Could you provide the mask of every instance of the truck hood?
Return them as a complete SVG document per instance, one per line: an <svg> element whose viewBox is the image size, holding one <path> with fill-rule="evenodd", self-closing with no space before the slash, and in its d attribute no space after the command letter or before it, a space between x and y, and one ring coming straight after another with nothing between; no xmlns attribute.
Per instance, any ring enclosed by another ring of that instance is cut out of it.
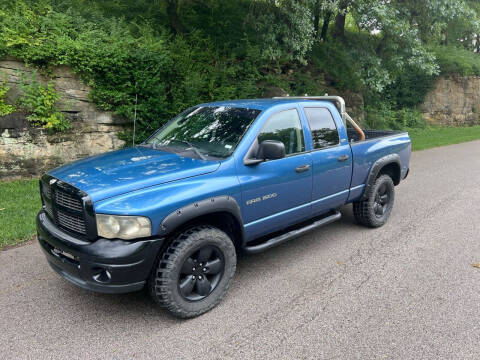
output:
<svg viewBox="0 0 480 360"><path fill-rule="evenodd" d="M136 147L107 153L83 159L52 170L49 174L80 189L88 194L94 202L100 200L147 187L177 180L209 173L218 169L220 162L195 159L153 149Z"/></svg>

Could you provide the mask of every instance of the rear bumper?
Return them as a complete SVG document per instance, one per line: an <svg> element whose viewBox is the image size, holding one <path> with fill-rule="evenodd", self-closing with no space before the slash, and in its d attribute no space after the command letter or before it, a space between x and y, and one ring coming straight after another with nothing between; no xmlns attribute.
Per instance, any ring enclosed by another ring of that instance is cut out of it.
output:
<svg viewBox="0 0 480 360"><path fill-rule="evenodd" d="M89 242L73 237L56 227L42 210L37 217L37 230L40 246L50 266L61 276L72 283L82 288L98 292L109 293L122 293L136 291L142 289L149 275L159 250L164 240L163 238L132 241L100 239L93 242Z"/></svg>

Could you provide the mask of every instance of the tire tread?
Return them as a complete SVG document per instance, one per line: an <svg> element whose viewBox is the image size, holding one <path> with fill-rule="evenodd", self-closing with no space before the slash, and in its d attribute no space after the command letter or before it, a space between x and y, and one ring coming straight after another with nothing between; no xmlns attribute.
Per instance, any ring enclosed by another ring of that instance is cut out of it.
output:
<svg viewBox="0 0 480 360"><path fill-rule="evenodd" d="M172 292L172 281L168 275L175 268L177 258L183 254L183 250L192 243L204 238L212 238L225 237L231 242L230 238L222 231L212 226L206 225L201 225L190 228L179 235L168 247L164 253L160 255L149 280L149 288L151 297L162 307L174 315L183 318L189 318L198 316L208 311L219 304L225 295L235 271L236 264L231 272L224 288L220 294L205 308L195 311L189 311L184 309L175 301ZM236 256L233 244L232 242L233 254L227 254Z"/></svg>
<svg viewBox="0 0 480 360"><path fill-rule="evenodd" d="M366 199L361 201L353 202L353 210L354 216L357 222L362 225L373 228L376 228L381 226L385 223L389 216L386 216L385 221L379 221L375 215L373 208L373 199L377 190L379 183L386 181L391 183L392 188L394 188L393 181L389 175L384 174L379 176L375 181L375 185L370 187L365 195Z"/></svg>

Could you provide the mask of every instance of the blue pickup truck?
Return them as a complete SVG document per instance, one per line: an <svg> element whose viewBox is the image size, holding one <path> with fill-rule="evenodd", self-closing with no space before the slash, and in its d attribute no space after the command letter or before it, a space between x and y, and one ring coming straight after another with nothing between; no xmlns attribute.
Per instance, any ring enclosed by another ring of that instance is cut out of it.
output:
<svg viewBox="0 0 480 360"><path fill-rule="evenodd" d="M225 101L203 104L187 109L167 123L138 146L91 157L57 168L41 177L40 186L43 206L37 217L38 240L50 266L61 276L80 287L98 292L117 293L147 289L155 301L175 315L184 318L200 315L218 304L226 292L236 269L236 257L239 252L257 253L294 238L306 232L340 219L339 207L352 202L357 223L371 227L381 227L387 220L394 204L394 188L408 175L411 143L407 132L363 130L346 113L342 97L322 96Z"/></svg>

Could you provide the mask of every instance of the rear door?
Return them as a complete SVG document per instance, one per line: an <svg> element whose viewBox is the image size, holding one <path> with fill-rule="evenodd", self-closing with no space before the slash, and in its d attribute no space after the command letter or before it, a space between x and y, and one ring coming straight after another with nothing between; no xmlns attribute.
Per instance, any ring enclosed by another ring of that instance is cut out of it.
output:
<svg viewBox="0 0 480 360"><path fill-rule="evenodd" d="M334 209L342 205L347 201L351 179L352 165L352 158L351 149L347 139L342 121L337 112L332 112L326 107L305 106L303 110L310 128L312 146L313 178L312 201L312 214L315 215ZM337 118L335 119L333 113Z"/></svg>
<svg viewBox="0 0 480 360"><path fill-rule="evenodd" d="M270 160L251 166L247 166L242 163L238 163L238 176L242 190L242 213L244 220L247 240L284 228L309 217L312 188L312 162L311 155L306 152L304 133L304 128L297 108L293 108L279 111L268 118L257 136L256 142L260 143L265 140L278 140L284 143L286 151L286 157L282 159Z"/></svg>

